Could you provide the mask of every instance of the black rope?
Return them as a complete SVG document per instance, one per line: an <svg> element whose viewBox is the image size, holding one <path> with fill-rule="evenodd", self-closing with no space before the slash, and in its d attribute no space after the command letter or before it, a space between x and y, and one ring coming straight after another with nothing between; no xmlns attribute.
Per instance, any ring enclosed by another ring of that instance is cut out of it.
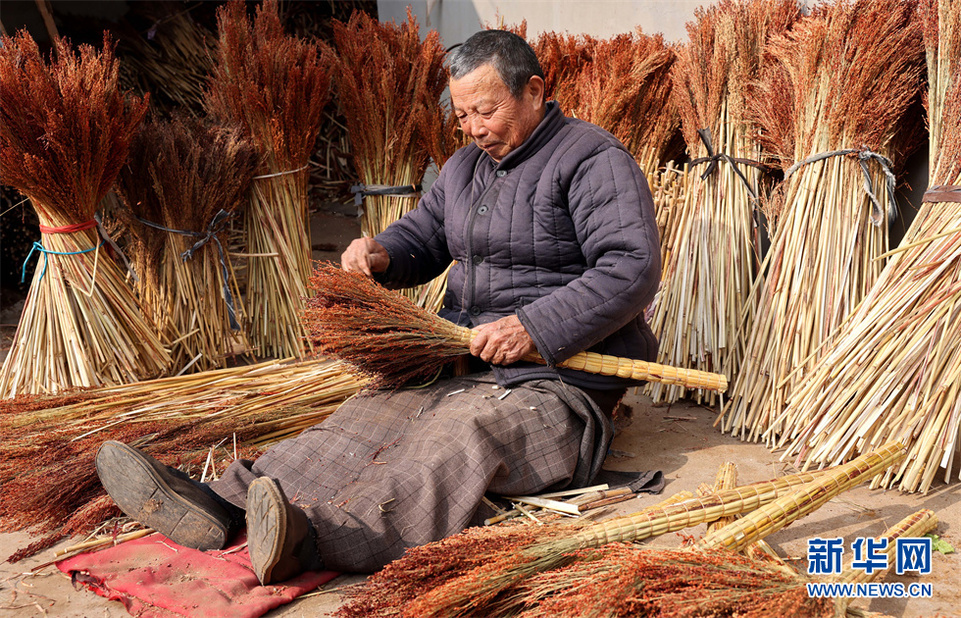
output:
<svg viewBox="0 0 961 618"><path fill-rule="evenodd" d="M233 214L221 209L211 220L204 232L174 229L134 216L141 223L152 228L164 231L198 239L191 247L181 253L181 259L185 262L193 257L194 253L212 240L216 243L218 254L223 276L223 293L228 312L230 327L234 330L239 330L240 326L237 321L233 298L229 284L229 270L226 263L224 250L217 234L225 229Z"/></svg>
<svg viewBox="0 0 961 618"><path fill-rule="evenodd" d="M883 209L874 192L873 182L867 162L874 159L880 166L886 177L886 182L888 190L889 206L888 212L890 217L895 217L898 211L895 192L896 186L896 178L891 170L892 162L886 157L864 147L860 149L843 149L816 154L792 165L785 173L785 179L791 176L796 170L805 165L835 156L856 155L864 177L864 189L872 204L872 223L876 226L880 226L883 221Z"/></svg>
<svg viewBox="0 0 961 618"><path fill-rule="evenodd" d="M361 183L350 187L350 192L354 194L354 204L359 208L361 207L365 196L384 196L388 195L407 196L419 193L421 190L421 185L403 185L397 186L379 185L375 184L371 185L365 185Z"/></svg>
<svg viewBox="0 0 961 618"><path fill-rule="evenodd" d="M771 168L764 163L754 160L732 157L724 153L718 153L714 150L709 129L705 128L697 131L708 153L708 156L697 158L691 161L689 165L693 167L708 162L708 166L700 176L702 180L706 179L718 169L720 161L725 161L731 164L733 169L744 183L751 197L756 201L758 197L755 190L746 177L735 164L741 164L751 166L763 171L767 171Z"/></svg>
<svg viewBox="0 0 961 618"><path fill-rule="evenodd" d="M946 203L951 202L961 202L961 186L953 185L936 185L928 188L923 195L922 202Z"/></svg>

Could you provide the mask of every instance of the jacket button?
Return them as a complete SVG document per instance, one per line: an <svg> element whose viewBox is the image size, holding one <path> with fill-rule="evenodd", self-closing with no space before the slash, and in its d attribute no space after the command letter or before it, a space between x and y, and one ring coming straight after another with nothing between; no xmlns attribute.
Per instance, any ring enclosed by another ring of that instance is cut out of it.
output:
<svg viewBox="0 0 961 618"><path fill-rule="evenodd" d="M475 255L473 256L472 257L472 263L476 265L477 264L481 264L484 260L483 256L479 255Z"/></svg>
<svg viewBox="0 0 961 618"><path fill-rule="evenodd" d="M490 208L486 205L482 205L478 207L477 212L477 213L482 215L487 213L489 209Z"/></svg>
<svg viewBox="0 0 961 618"><path fill-rule="evenodd" d="M469 311L472 316L478 316L482 313L480 307L476 306L472 306Z"/></svg>
<svg viewBox="0 0 961 618"><path fill-rule="evenodd" d="M507 171L505 170L499 170L496 172L496 176L500 178L501 178L507 175Z"/></svg>

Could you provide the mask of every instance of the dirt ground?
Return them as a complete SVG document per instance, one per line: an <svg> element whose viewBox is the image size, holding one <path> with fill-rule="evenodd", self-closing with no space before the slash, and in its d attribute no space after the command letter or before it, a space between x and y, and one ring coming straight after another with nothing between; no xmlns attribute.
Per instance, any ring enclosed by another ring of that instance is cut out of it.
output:
<svg viewBox="0 0 961 618"><path fill-rule="evenodd" d="M767 480L795 470L761 445L743 442L714 430L715 411L686 402L668 406L652 406L648 397L632 391L626 401L634 412L621 423L605 467L614 470L662 470L669 483L661 496L645 495L617 505L614 513L631 513L681 490L695 490L700 483L713 481L718 465L729 460L737 465L740 483ZM773 547L799 569L806 568L807 540L813 537L844 537L847 557L856 537L874 536L917 509L932 509L940 519L937 534L961 551L961 482L949 485L938 482L926 496L857 488L826 504L822 509L767 538ZM33 572L37 566L52 560L55 548L18 564L0 563L0 616L119 617L128 615L120 602L108 601L85 590L74 590L69 580L52 566ZM961 616L961 578L957 577L961 556L961 552L947 555L935 552L930 576L888 576L884 581L922 582L933 585L932 598L858 600L856 606L896 617ZM266 615L272 617L326 616L342 604L345 587L364 581L362 576L345 574L316 591ZM325 239L315 245L315 258L335 260L356 232L356 218L327 213L314 218L312 237ZM32 537L28 533L0 534L0 560L29 543ZM650 540L650 546L677 547L682 541L682 534L670 534ZM704 525L683 531L683 535L698 537L704 534Z"/></svg>

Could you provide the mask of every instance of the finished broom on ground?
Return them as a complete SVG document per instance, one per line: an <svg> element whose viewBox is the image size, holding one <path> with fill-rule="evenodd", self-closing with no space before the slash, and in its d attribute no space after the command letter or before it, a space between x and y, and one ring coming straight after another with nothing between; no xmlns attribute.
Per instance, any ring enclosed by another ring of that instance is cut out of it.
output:
<svg viewBox="0 0 961 618"><path fill-rule="evenodd" d="M469 352L472 332L414 304L402 295L384 288L365 275L346 271L329 263L318 265L310 284L316 296L310 299L304 315L305 326L320 352L341 358L374 378L376 386L397 387L414 378L430 376L445 364ZM681 370L648 362L584 352L580 352L557 366L591 373L640 380L650 380L723 391L728 386L723 376L690 370ZM535 353L524 359L535 362L545 362Z"/></svg>
<svg viewBox="0 0 961 618"><path fill-rule="evenodd" d="M56 59L45 63L34 40L24 31L14 37L3 37L0 49L0 179L28 196L40 219L42 239L34 244L37 260L31 287L14 341L0 373L0 398L25 393L53 393L68 388L120 384L160 375L170 367L171 358L145 319L120 269L110 257L98 233L95 211L115 180L146 109L146 101L123 94L119 89L118 69L111 42L105 38L102 52L85 45L75 49L64 40L56 40Z"/></svg>
<svg viewBox="0 0 961 618"><path fill-rule="evenodd" d="M121 211L132 237L128 250L138 274L137 288L144 311L170 346L175 370L209 370L223 365L227 357L248 347L241 326L246 320L242 300L231 271L226 252L226 227L244 200L259 159L255 148L234 129L206 125L198 120L181 118L147 123L133 142L128 160L120 175L118 189L126 207Z"/></svg>
<svg viewBox="0 0 961 618"><path fill-rule="evenodd" d="M322 119L322 113L329 96L329 54L316 44L304 42L284 34L277 0L267 0L257 8L253 22L247 18L245 1L233 0L218 10L219 40L213 74L205 100L208 111L219 123L241 126L265 157L255 177L249 205L245 210L248 268L246 307L250 317L248 338L258 356L303 357L304 334L299 320L311 267L311 249L307 219L308 163Z"/></svg>
<svg viewBox="0 0 961 618"><path fill-rule="evenodd" d="M523 590L540 576L571 565L578 558L574 552L603 546L613 542L630 543L738 513L751 513L700 541L696 549L710 551L724 548L735 551L809 513L836 495L879 474L905 456L903 446L895 443L817 476L801 475L726 490L704 497L668 502L633 514L590 525L562 523L553 525L471 529L460 535L413 549L370 578L358 598L341 610L340 616L407 616L428 617L484 615L511 615L522 607L526 599Z"/></svg>

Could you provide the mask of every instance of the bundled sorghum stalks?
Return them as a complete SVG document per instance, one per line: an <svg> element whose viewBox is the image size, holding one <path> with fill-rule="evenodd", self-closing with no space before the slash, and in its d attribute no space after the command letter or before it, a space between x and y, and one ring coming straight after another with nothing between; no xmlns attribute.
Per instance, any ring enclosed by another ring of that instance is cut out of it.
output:
<svg viewBox="0 0 961 618"><path fill-rule="evenodd" d="M301 356L305 353L303 332L299 319L311 267L311 248L307 218L308 165L329 93L329 54L317 44L301 41L284 34L276 0L267 0L257 8L253 21L248 21L245 2L233 0L218 10L219 39L213 74L204 104L212 116L224 125L241 125L265 157L254 179L250 200L244 214L248 257L246 307L250 318L248 336L256 354L276 357Z"/></svg>
<svg viewBox="0 0 961 618"><path fill-rule="evenodd" d="M0 489L5 497L0 507L0 526L4 531L25 529L49 534L48 543L67 536L86 533L119 511L101 490L93 461L100 444L108 438L133 443L169 465L179 466L194 476L210 478L237 456L253 458L272 444L294 436L322 420L368 383L341 363L324 360L278 361L148 381L125 386L69 392L59 396L21 397L0 403ZM219 445L206 464L212 445ZM39 544L30 551L43 549Z"/></svg>
<svg viewBox="0 0 961 618"><path fill-rule="evenodd" d="M360 212L362 235L369 237L375 236L415 207L419 199L422 182L432 154L445 151L437 144L449 144L453 126L448 112L441 104L441 96L446 85L447 73L443 65L444 50L437 32L432 29L421 42L418 24L409 9L407 21L400 24L379 22L367 14L357 10L346 24L334 20L333 42L336 53L333 75L347 124L353 164L360 181L353 189ZM447 276L432 285L442 299ZM413 300L422 295L421 288L405 291ZM437 293L429 293L436 303Z"/></svg>
<svg viewBox="0 0 961 618"><path fill-rule="evenodd" d="M829 339L818 364L797 385L775 426L784 429L776 444L788 447L784 457L794 456L807 467L843 461L888 439L900 439L910 447L906 461L882 480L884 485L898 484L900 490L927 492L940 470L949 483L961 440L961 325L961 127L961 2L929 0L922 3L929 64L929 104L932 162L929 192L899 247L890 252L887 264L856 313Z"/></svg>
<svg viewBox="0 0 961 618"><path fill-rule="evenodd" d="M752 323L757 301L750 293L759 276L760 248L757 217L758 199L763 190L759 148L754 139L756 126L747 116L746 85L758 77L765 60L762 50L769 38L787 30L801 14L794 0L726 0L696 13L696 20L688 24L689 42L679 48L672 73L674 79L673 100L680 114L687 149L693 159L685 198L670 233L661 241L669 247L652 326L660 341L658 362L722 373L732 379L740 365L744 344L736 337L741 323ZM649 390L654 401L675 401L686 393L686 389L653 385ZM694 393L697 401L714 401L714 394Z"/></svg>
<svg viewBox="0 0 961 618"><path fill-rule="evenodd" d="M94 217L99 204L111 187L126 156L130 142L146 110L146 101L121 93L113 45L106 37L101 52L85 45L74 50L66 40L56 41L56 59L45 63L34 40L24 31L13 37L2 37L0 58L0 179L28 196L40 220L42 239L34 244L36 269L14 342L0 372L0 398L25 393L51 393L72 387L121 384L155 376L169 368L170 356L145 320L121 271L107 252Z"/></svg>
<svg viewBox="0 0 961 618"><path fill-rule="evenodd" d="M138 277L136 286L145 312L165 341L169 342L175 370L207 370L221 366L227 357L248 347L241 326L247 320L226 252L227 226L244 200L259 159L255 147L239 131L184 118L169 121L157 120L147 123L132 144L128 160L119 177L118 190L126 204L123 213L131 237L128 244Z"/></svg>
<svg viewBox="0 0 961 618"><path fill-rule="evenodd" d="M796 431L780 414L792 392L808 372L820 367L839 368L824 363L822 343L847 319L878 279L885 262L879 258L887 249L887 232L895 181L891 160L905 117L920 89L923 57L919 22L913 18L913 3L900 0L845 0L818 7L785 35L773 39L767 51L778 61L766 70L752 98L752 117L761 130L762 145L785 169L785 180L767 210L768 219L776 222L764 285L759 287L760 305L753 325L746 325L747 346L730 404L724 410L723 429L742 438L775 442L779 434Z"/></svg>
<svg viewBox="0 0 961 618"><path fill-rule="evenodd" d="M341 616L381 616L512 615L524 601L523 589L541 576L574 563L574 552L604 546L613 542L630 543L739 513L751 513L701 541L696 548L703 550L727 549L735 551L815 510L829 499L881 473L905 456L901 444L890 444L879 450L819 476L798 475L726 490L703 497L668 501L641 511L591 525L581 522L536 526L518 526L468 529L465 533L410 550L405 555L371 577L359 596L340 611Z"/></svg>

